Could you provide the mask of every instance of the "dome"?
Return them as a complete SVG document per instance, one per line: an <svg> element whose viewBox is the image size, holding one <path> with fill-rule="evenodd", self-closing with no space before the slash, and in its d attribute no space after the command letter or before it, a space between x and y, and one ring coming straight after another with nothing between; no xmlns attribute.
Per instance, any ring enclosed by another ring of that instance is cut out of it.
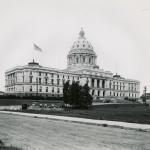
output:
<svg viewBox="0 0 150 150"><path fill-rule="evenodd" d="M93 51L93 47L90 42L86 40L85 35L85 33L81 27L81 31L79 33L79 37L78 38L73 44L71 48L69 53L73 53L77 52L78 53L81 49L82 51L80 52L84 53L82 52L94 54L96 53Z"/></svg>
<svg viewBox="0 0 150 150"><path fill-rule="evenodd" d="M88 67L88 68L90 67L94 68L96 65L96 56L97 58L95 51L94 53L93 47L89 41L88 42L86 38L85 37L85 33L81 27L81 31L79 32L79 36L77 40L75 41L71 47L71 48L67 57L68 61L68 68L70 69Z"/></svg>

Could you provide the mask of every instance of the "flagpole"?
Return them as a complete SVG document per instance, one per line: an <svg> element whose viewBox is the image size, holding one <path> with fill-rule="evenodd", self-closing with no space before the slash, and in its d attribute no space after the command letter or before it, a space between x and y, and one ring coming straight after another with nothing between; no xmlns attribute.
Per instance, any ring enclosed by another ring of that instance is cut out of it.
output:
<svg viewBox="0 0 150 150"><path fill-rule="evenodd" d="M42 52L44 51L37 45L38 44L33 43L33 50L34 48L33 53L33 59L34 61L34 57L35 51Z"/></svg>

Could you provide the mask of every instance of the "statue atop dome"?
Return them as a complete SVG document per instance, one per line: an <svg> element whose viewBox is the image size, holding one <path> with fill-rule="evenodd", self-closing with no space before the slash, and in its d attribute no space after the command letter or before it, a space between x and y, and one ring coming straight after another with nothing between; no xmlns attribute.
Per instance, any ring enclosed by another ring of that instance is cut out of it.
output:
<svg viewBox="0 0 150 150"><path fill-rule="evenodd" d="M85 33L83 30L83 28L81 28L81 31L79 33L79 38L86 38L84 37Z"/></svg>

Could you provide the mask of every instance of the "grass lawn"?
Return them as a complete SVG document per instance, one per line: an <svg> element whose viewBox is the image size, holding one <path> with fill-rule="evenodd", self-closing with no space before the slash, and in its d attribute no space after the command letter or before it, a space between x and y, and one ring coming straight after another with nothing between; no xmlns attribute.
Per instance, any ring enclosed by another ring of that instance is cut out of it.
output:
<svg viewBox="0 0 150 150"><path fill-rule="evenodd" d="M55 115L66 116L84 118L106 120L110 120L128 122L146 124L150 124L150 107L147 107L147 111L145 113L144 106L142 105L104 105L102 106L92 106L91 108L87 109L74 109L68 108L63 110L59 112L54 111L42 110L23 110L22 112L30 113L43 114Z"/></svg>

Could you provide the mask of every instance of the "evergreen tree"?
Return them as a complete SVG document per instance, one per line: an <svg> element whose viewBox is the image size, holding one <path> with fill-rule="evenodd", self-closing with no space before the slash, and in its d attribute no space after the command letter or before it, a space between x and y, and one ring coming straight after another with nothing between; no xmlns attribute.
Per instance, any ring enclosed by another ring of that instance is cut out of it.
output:
<svg viewBox="0 0 150 150"><path fill-rule="evenodd" d="M63 91L63 100L65 104L69 104L69 96L68 98L69 92L68 94L69 90L70 85L68 80L65 84L64 82Z"/></svg>
<svg viewBox="0 0 150 150"><path fill-rule="evenodd" d="M69 104L76 107L87 107L92 104L92 100L93 100L92 96L89 94L89 90L90 90L88 86L88 84L83 85L85 86L80 86L78 82L73 82L72 85L69 85L69 82L67 82L64 84L63 95L63 99L65 104Z"/></svg>

